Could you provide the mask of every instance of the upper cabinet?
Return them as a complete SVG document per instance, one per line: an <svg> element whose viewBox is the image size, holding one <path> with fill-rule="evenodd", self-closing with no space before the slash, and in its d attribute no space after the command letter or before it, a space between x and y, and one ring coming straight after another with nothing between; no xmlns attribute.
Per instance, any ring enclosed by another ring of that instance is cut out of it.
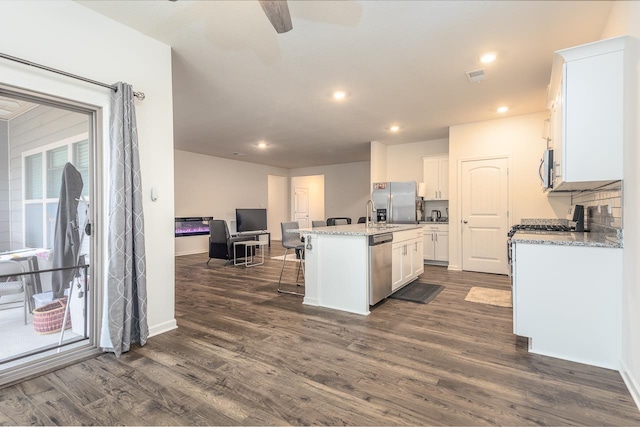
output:
<svg viewBox="0 0 640 427"><path fill-rule="evenodd" d="M623 179L623 146L625 51L626 37L618 37L555 52L547 105L551 112L549 146L554 149L553 191L566 191L592 189L606 183Z"/></svg>
<svg viewBox="0 0 640 427"><path fill-rule="evenodd" d="M423 157L423 181L425 185L425 191L422 195L425 200L448 200L448 176L449 160L448 156L431 156L429 157Z"/></svg>

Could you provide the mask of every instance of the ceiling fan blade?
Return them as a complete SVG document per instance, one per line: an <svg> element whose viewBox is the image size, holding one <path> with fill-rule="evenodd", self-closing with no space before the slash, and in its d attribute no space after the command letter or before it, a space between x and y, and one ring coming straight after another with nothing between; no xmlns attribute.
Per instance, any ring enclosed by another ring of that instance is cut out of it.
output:
<svg viewBox="0 0 640 427"><path fill-rule="evenodd" d="M269 20L275 29L277 33L284 33L289 31L293 28L290 14L286 0L259 0L260 4Z"/></svg>

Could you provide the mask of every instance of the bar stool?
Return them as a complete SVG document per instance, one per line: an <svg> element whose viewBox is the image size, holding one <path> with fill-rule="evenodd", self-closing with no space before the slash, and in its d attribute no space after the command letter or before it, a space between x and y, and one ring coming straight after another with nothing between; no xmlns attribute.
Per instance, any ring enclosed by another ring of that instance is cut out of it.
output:
<svg viewBox="0 0 640 427"><path fill-rule="evenodd" d="M292 294L295 295L304 296L303 293L288 291L280 289L282 281L282 277L286 261L287 254L289 249L294 249L294 253L299 254L300 256L300 263L299 261L296 277L296 286L301 286L298 282L301 269L304 277L304 269L303 265L304 259L304 242L301 241L298 233L289 232L286 230L297 230L299 227L298 222L281 222L282 240L282 244L285 249L285 253L283 257L282 265L277 290L278 293Z"/></svg>

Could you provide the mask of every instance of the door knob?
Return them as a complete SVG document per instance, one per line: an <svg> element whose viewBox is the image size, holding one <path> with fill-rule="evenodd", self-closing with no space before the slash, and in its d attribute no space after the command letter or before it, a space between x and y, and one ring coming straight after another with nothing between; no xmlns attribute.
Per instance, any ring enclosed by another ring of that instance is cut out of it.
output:
<svg viewBox="0 0 640 427"><path fill-rule="evenodd" d="M469 222L467 220L463 220L463 223L466 224Z"/></svg>

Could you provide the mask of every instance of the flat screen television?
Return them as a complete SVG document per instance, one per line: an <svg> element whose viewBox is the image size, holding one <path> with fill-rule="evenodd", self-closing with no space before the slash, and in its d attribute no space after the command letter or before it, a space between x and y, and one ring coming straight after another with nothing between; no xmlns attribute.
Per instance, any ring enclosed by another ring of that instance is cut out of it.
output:
<svg viewBox="0 0 640 427"><path fill-rule="evenodd" d="M236 224L237 232L263 231L267 230L267 209L236 209Z"/></svg>

